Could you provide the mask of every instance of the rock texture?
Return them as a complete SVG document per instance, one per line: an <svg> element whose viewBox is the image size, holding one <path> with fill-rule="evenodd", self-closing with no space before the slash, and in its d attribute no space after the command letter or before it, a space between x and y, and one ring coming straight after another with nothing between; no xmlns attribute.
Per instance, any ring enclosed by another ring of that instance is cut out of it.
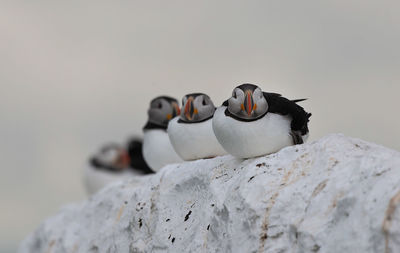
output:
<svg viewBox="0 0 400 253"><path fill-rule="evenodd" d="M139 180L127 181L110 185L83 203L65 207L55 216L47 220L20 244L19 252L321 252L400 252L400 153L377 145L339 135L330 135L320 140L307 144L285 148L276 154L248 160L241 160L226 156L167 166L155 175L143 177Z"/></svg>

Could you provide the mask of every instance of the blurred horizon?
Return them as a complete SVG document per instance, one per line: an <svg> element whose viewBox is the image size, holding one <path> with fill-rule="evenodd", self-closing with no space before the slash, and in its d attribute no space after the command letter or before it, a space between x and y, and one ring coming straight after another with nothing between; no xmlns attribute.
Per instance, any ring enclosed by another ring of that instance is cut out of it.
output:
<svg viewBox="0 0 400 253"><path fill-rule="evenodd" d="M400 93L400 17L398 13L400 2L392 0L308 1L204 1L200 2L170 1L143 2L135 1L79 1L57 2L40 0L35 2L6 0L0 4L0 27L2 34L0 45L0 134L1 188L0 195L5 207L0 219L0 252L13 252L20 241L39 225L42 220L54 214L65 204L82 201L86 198L81 178L82 171L89 156L104 144L111 142L123 143L131 136L140 136L142 127L146 121L146 111L150 100L159 95L169 95L181 100L183 95L193 92L205 92L218 106L228 97L235 86L244 83L258 84L264 91L277 92L288 98L309 98L300 104L313 115L310 122L310 142L331 133L340 133L400 150L400 118L395 114L400 105L398 97Z"/></svg>

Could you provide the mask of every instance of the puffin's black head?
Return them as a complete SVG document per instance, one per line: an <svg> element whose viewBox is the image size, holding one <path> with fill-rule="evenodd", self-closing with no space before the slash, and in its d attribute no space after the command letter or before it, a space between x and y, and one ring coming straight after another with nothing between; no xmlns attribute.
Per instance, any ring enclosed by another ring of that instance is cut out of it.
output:
<svg viewBox="0 0 400 253"><path fill-rule="evenodd" d="M193 94L188 94L183 97L182 102L182 110L180 115L180 119L184 122L193 123L200 122L208 119L212 117L215 111L215 107L209 96L203 93L191 93Z"/></svg>
<svg viewBox="0 0 400 253"><path fill-rule="evenodd" d="M268 110L268 104L264 96L262 90L258 86L251 84L243 84L238 86L233 90L232 97L228 99L228 111L235 116L241 119L248 120L253 120L264 115Z"/></svg>
<svg viewBox="0 0 400 253"><path fill-rule="evenodd" d="M150 123L166 128L168 125L168 123L171 119L180 114L180 110L179 108L178 101L175 99L171 97L165 96L161 96L154 99L150 102L150 107L148 111L148 123Z"/></svg>

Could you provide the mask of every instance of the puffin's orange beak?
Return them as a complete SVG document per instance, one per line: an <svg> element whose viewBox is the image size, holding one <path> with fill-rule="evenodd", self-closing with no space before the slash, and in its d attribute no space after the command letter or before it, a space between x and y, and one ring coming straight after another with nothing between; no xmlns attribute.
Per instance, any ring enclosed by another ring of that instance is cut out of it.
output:
<svg viewBox="0 0 400 253"><path fill-rule="evenodd" d="M120 150L119 154L115 162L114 162L116 166L120 168L120 169L124 169L128 167L129 167L130 161L130 157L127 151L124 150Z"/></svg>
<svg viewBox="0 0 400 253"><path fill-rule="evenodd" d="M171 104L173 105L174 113L174 117L180 115L180 108L178 104L174 102Z"/></svg>
<svg viewBox="0 0 400 253"><path fill-rule="evenodd" d="M246 112L249 117L256 108L257 108L256 104L255 104L253 99L253 95L252 91L246 91L245 95L244 104L242 106L242 110L244 109Z"/></svg>
<svg viewBox="0 0 400 253"><path fill-rule="evenodd" d="M185 117L189 120L192 120L195 113L196 115L198 112L196 108L194 108L193 101L193 97L189 97L186 102L186 103L184 107L184 113Z"/></svg>
<svg viewBox="0 0 400 253"><path fill-rule="evenodd" d="M180 109L178 104L174 102L172 104L173 109L173 113L171 114L167 114L166 118L167 118L168 121L177 116L178 115L180 115Z"/></svg>

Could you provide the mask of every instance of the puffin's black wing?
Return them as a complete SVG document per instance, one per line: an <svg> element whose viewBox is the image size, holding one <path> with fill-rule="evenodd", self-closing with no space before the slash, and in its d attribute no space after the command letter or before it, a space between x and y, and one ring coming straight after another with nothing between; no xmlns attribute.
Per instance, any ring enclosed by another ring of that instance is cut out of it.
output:
<svg viewBox="0 0 400 253"><path fill-rule="evenodd" d="M265 98L266 98L268 105L268 112L284 115L289 115L292 117L291 128L294 131L300 131L302 135L308 133L308 123L310 116L311 118L311 113L307 113L303 108L295 103L301 100L296 100L292 101L276 93L271 93L263 92Z"/></svg>
<svg viewBox="0 0 400 253"><path fill-rule="evenodd" d="M296 103L301 102L306 100L308 99L293 99L295 100L291 100L291 101Z"/></svg>
<svg viewBox="0 0 400 253"><path fill-rule="evenodd" d="M133 139L128 142L128 152L130 159L130 167L140 171L144 173L145 174L149 174L154 173L149 167L145 161L143 157L142 148L142 141L141 141L137 139Z"/></svg>

